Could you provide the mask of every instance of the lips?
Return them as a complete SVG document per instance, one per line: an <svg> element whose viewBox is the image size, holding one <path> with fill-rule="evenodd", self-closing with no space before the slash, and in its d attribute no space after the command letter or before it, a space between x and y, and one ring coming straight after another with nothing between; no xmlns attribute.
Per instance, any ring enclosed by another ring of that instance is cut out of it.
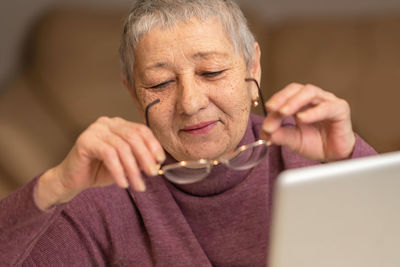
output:
<svg viewBox="0 0 400 267"><path fill-rule="evenodd" d="M208 121L200 122L199 124L189 125L181 129L183 131L186 133L194 135L205 134L212 130L216 125L218 121L216 120L212 120L214 121Z"/></svg>

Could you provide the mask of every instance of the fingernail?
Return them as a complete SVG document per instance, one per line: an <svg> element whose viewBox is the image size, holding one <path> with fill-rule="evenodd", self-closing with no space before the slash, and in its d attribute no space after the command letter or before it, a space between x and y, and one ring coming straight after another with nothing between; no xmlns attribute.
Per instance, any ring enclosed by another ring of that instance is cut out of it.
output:
<svg viewBox="0 0 400 267"><path fill-rule="evenodd" d="M272 126L268 124L267 125L263 125L262 129L264 129L262 130L268 133L271 133L272 131Z"/></svg>
<svg viewBox="0 0 400 267"><path fill-rule="evenodd" d="M156 159L157 157L157 161L160 163L163 163L165 160L166 159L164 154L157 154Z"/></svg>
<svg viewBox="0 0 400 267"><path fill-rule="evenodd" d="M156 167L156 171L158 176L161 166L161 164L157 164Z"/></svg>
<svg viewBox="0 0 400 267"><path fill-rule="evenodd" d="M126 177L123 177L122 180L122 187L124 188L128 188L129 186L129 185L128 181Z"/></svg>
<svg viewBox="0 0 400 267"><path fill-rule="evenodd" d="M266 102L265 105L266 109L270 111L276 110L275 109L274 104L270 102Z"/></svg>
<svg viewBox="0 0 400 267"><path fill-rule="evenodd" d="M289 113L289 107L288 106L284 106L280 111L280 113L284 115L288 115Z"/></svg>
<svg viewBox="0 0 400 267"><path fill-rule="evenodd" d="M150 174L153 176L154 176L158 175L159 165L154 165L148 170L150 170Z"/></svg>
<svg viewBox="0 0 400 267"><path fill-rule="evenodd" d="M137 182L137 186L138 186L137 190L140 192L144 192L146 191L146 187L144 181L142 179L138 179Z"/></svg>
<svg viewBox="0 0 400 267"><path fill-rule="evenodd" d="M303 119L301 120L305 119L306 116L304 112L299 112L301 113L297 113L296 116L297 117L300 119Z"/></svg>

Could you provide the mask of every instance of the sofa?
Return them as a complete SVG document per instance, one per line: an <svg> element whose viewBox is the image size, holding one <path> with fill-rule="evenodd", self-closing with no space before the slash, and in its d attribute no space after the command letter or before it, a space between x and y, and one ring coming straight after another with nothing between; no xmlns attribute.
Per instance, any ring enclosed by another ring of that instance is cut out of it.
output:
<svg viewBox="0 0 400 267"><path fill-rule="evenodd" d="M13 80L0 93L0 198L4 197L47 169L59 163L65 156L80 133L100 116L121 117L133 121L141 121L129 93L121 84L118 54L119 39L125 11L65 7L48 11L30 30L23 53L23 67ZM263 74L262 79L262 90L266 99L290 82L313 83L344 98L351 104L354 129L379 152L388 152L400 149L400 125L397 120L400 109L400 87L400 14L382 17L373 16L352 18L302 18L271 22L267 22L247 10L250 25L261 45Z"/></svg>

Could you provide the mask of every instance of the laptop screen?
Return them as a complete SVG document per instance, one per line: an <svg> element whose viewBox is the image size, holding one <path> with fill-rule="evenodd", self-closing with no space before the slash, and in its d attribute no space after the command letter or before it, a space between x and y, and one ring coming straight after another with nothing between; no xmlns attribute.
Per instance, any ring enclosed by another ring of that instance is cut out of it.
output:
<svg viewBox="0 0 400 267"><path fill-rule="evenodd" d="M273 267L351 267L369 267L400 266L400 151L381 155L326 164L317 166L285 171L278 178L275 189L270 245L269 249L268 266Z"/></svg>

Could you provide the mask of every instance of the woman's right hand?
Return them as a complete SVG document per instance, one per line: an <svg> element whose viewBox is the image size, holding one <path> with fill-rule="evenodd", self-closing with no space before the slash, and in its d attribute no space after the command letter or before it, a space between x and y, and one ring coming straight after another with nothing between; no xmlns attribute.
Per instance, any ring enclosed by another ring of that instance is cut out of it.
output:
<svg viewBox="0 0 400 267"><path fill-rule="evenodd" d="M158 171L157 165L165 160L165 154L159 142L154 136L152 132L146 125L127 121L120 118L113 118L101 117L80 135L66 158L57 166L45 172L39 179L35 192L35 201L40 209L45 210L57 204L68 202L78 194L87 188L99 186L105 186L115 183L119 186L125 188L131 184L136 191L145 191L145 185L141 175L141 170L150 176L157 175Z"/></svg>

